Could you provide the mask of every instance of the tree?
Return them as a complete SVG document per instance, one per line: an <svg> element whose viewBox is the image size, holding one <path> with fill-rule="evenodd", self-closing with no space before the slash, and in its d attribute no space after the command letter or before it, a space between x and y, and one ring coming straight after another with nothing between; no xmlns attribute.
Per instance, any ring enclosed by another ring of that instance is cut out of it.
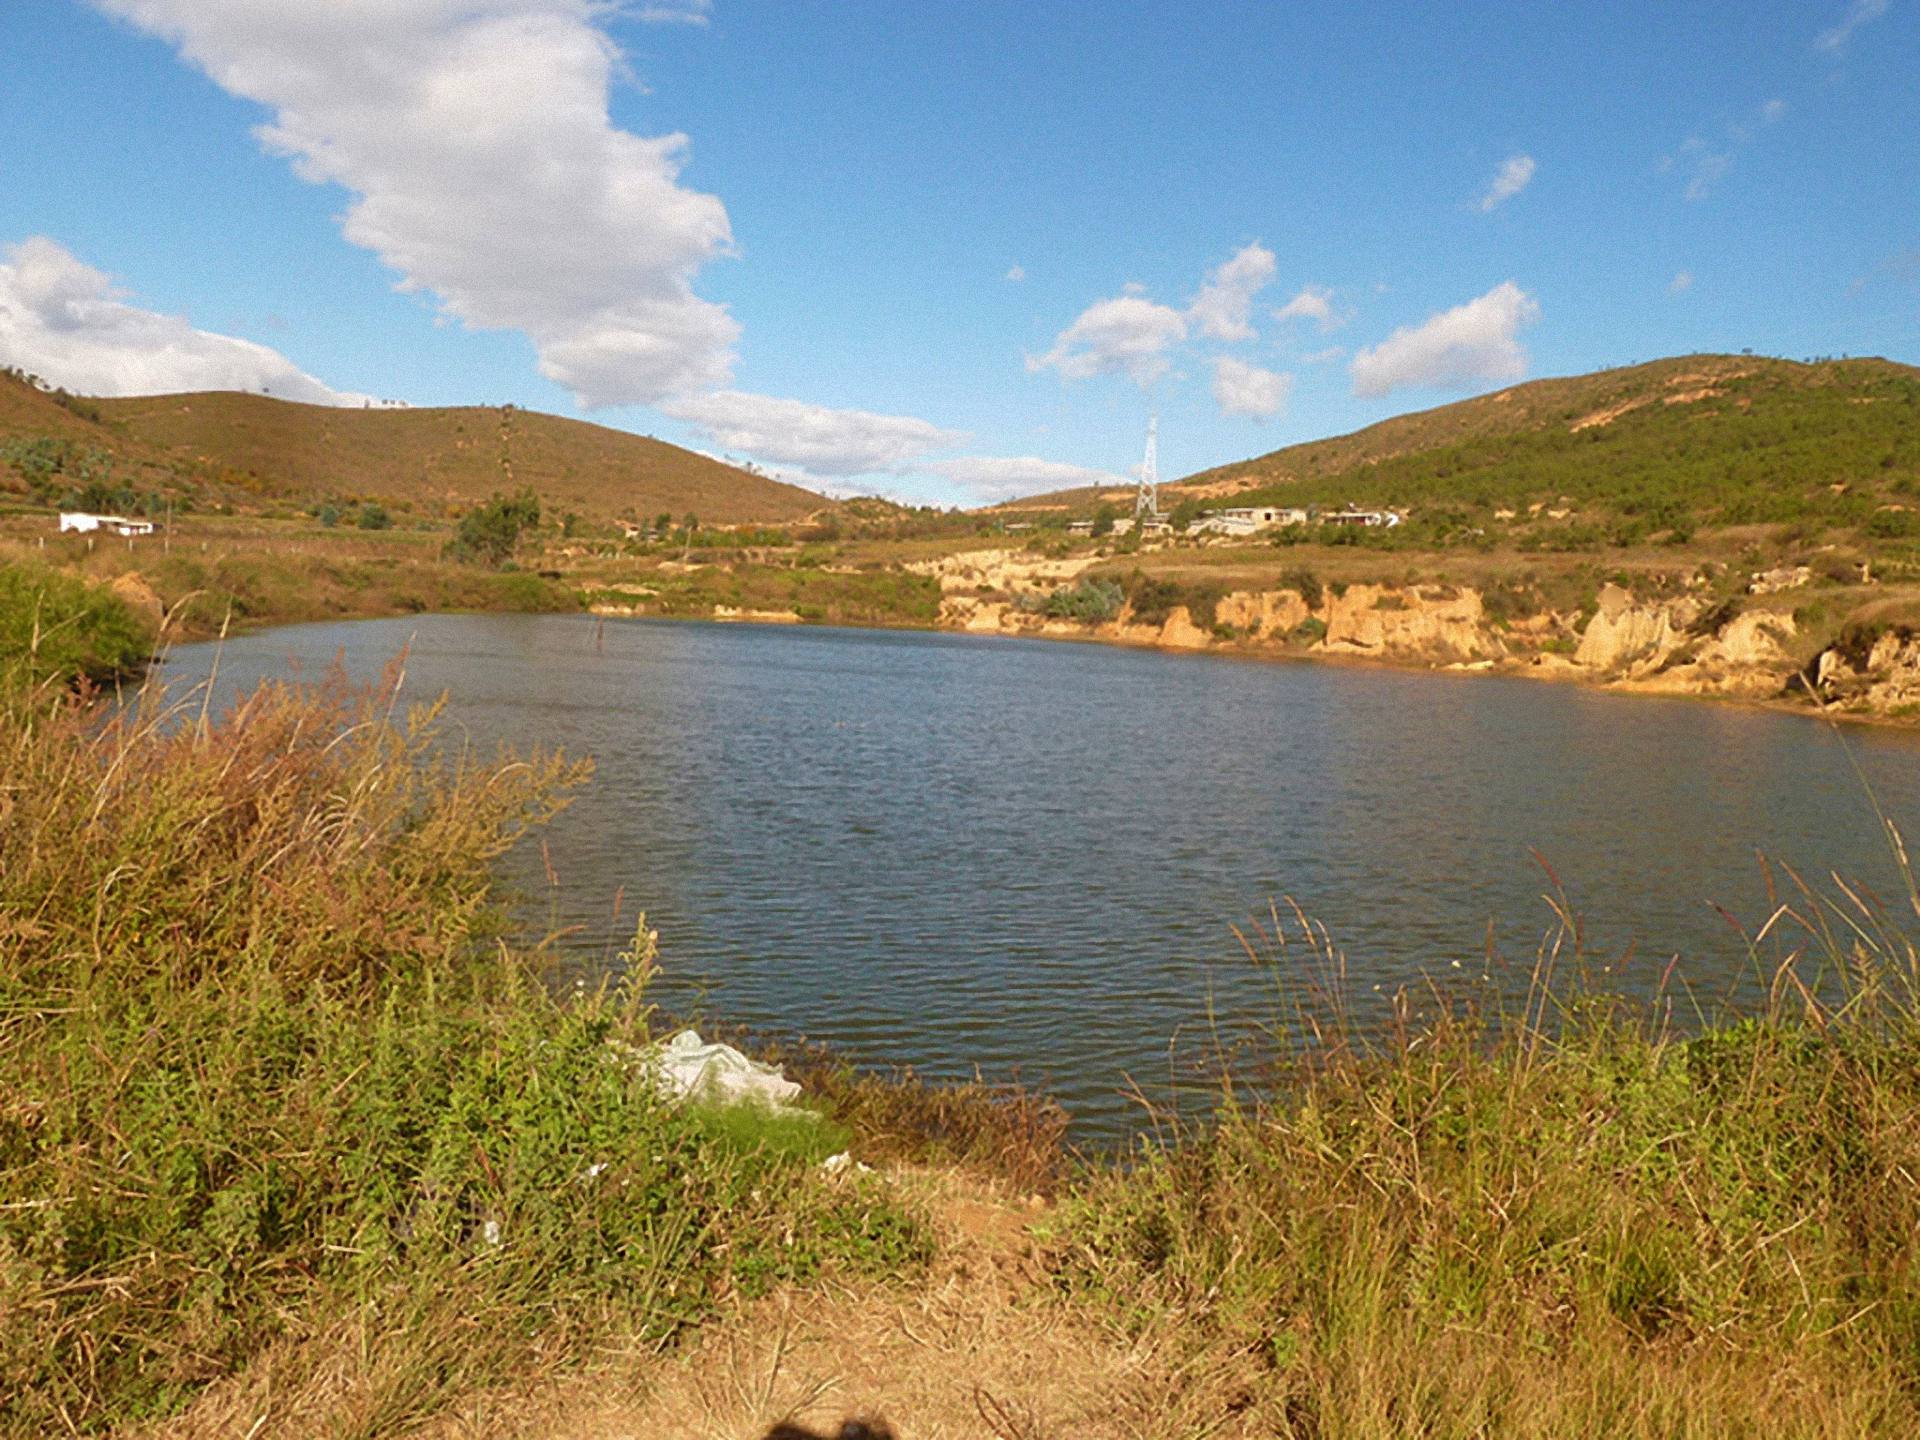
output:
<svg viewBox="0 0 1920 1440"><path fill-rule="evenodd" d="M1181 501L1174 507L1169 517L1169 521L1174 531L1183 532L1201 515L1201 505L1196 499L1188 498Z"/></svg>
<svg viewBox="0 0 1920 1440"><path fill-rule="evenodd" d="M361 507L357 520L358 527L365 530L378 530L390 528L392 523L390 515L382 506L376 503L367 503Z"/></svg>
<svg viewBox="0 0 1920 1440"><path fill-rule="evenodd" d="M1111 504L1103 502L1096 508L1092 520L1091 535L1096 538L1103 537L1112 533L1116 522L1116 511Z"/></svg>
<svg viewBox="0 0 1920 1440"><path fill-rule="evenodd" d="M488 503L462 516L447 550L454 558L499 567L510 561L524 531L537 527L540 515L539 502L531 488L524 488L509 498L496 494Z"/></svg>

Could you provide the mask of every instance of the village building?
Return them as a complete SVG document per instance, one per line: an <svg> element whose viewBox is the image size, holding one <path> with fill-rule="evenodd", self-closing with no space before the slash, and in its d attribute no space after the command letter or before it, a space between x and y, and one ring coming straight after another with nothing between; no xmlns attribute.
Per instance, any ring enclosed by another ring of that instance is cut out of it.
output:
<svg viewBox="0 0 1920 1440"><path fill-rule="evenodd" d="M61 512L59 516L59 533L91 533L102 530L118 536L141 536L153 534L156 526L150 520L87 512Z"/></svg>
<svg viewBox="0 0 1920 1440"><path fill-rule="evenodd" d="M1349 503L1344 509L1324 512L1319 517L1321 523L1369 528L1390 528L1401 523L1403 517L1397 511L1367 509Z"/></svg>
<svg viewBox="0 0 1920 1440"><path fill-rule="evenodd" d="M1253 507L1232 507L1208 511L1189 527L1191 533L1237 536L1254 534L1265 530L1293 525L1305 525L1308 521L1308 511L1297 507L1257 506Z"/></svg>

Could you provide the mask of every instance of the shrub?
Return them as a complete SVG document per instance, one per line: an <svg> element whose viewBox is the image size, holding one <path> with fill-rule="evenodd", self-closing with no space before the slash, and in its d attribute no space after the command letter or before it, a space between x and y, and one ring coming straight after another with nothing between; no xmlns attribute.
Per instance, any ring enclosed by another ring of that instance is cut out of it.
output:
<svg viewBox="0 0 1920 1440"><path fill-rule="evenodd" d="M1100 579L1084 579L1074 586L1057 590L1046 598L1043 609L1045 614L1054 618L1069 619L1091 624L1109 620L1118 614L1125 602L1125 592L1116 581Z"/></svg>
<svg viewBox="0 0 1920 1440"><path fill-rule="evenodd" d="M101 684L138 673L149 658L155 638L149 626L112 591L34 562L0 564L0 696L78 678Z"/></svg>
<svg viewBox="0 0 1920 1440"><path fill-rule="evenodd" d="M510 561L524 532L538 525L540 516L539 502L531 489L524 489L511 497L495 496L486 504L462 516L448 548L449 555L456 559L499 567Z"/></svg>
<svg viewBox="0 0 1920 1440"><path fill-rule="evenodd" d="M1307 568L1301 567L1283 573L1280 577L1280 587L1295 590L1310 610L1319 610L1324 598L1323 588L1316 574Z"/></svg>

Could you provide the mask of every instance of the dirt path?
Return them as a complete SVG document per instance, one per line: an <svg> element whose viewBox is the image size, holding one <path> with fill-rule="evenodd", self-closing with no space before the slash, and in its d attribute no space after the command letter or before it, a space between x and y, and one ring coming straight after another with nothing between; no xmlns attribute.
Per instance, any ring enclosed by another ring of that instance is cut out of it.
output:
<svg viewBox="0 0 1920 1440"><path fill-rule="evenodd" d="M1043 1209L942 1174L902 1173L897 1178L933 1215L940 1247L931 1272L914 1285L819 1289L770 1296L708 1326L691 1344L669 1357L601 1367L537 1394L498 1396L469 1406L427 1432L440 1440L490 1440L537 1436L563 1440L758 1440L784 1421L832 1437L849 1418L869 1420L899 1440L1139 1440L1239 1433L1220 1424L1235 1411L1239 1388L1230 1375L1184 1373L1159 1342L1129 1342L1050 1293L1032 1230Z"/></svg>

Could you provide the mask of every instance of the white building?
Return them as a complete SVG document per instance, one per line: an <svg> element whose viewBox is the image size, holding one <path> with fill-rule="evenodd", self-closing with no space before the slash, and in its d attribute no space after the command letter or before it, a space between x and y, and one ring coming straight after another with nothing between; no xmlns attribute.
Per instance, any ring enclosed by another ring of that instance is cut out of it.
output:
<svg viewBox="0 0 1920 1440"><path fill-rule="evenodd" d="M1293 525L1305 525L1308 521L1308 511L1297 507L1258 506L1225 508L1207 512L1188 528L1193 533L1237 536L1250 535L1265 530Z"/></svg>
<svg viewBox="0 0 1920 1440"><path fill-rule="evenodd" d="M59 532L90 533L103 530L119 536L140 536L152 534L155 528L153 521L87 512L61 512L59 519Z"/></svg>

